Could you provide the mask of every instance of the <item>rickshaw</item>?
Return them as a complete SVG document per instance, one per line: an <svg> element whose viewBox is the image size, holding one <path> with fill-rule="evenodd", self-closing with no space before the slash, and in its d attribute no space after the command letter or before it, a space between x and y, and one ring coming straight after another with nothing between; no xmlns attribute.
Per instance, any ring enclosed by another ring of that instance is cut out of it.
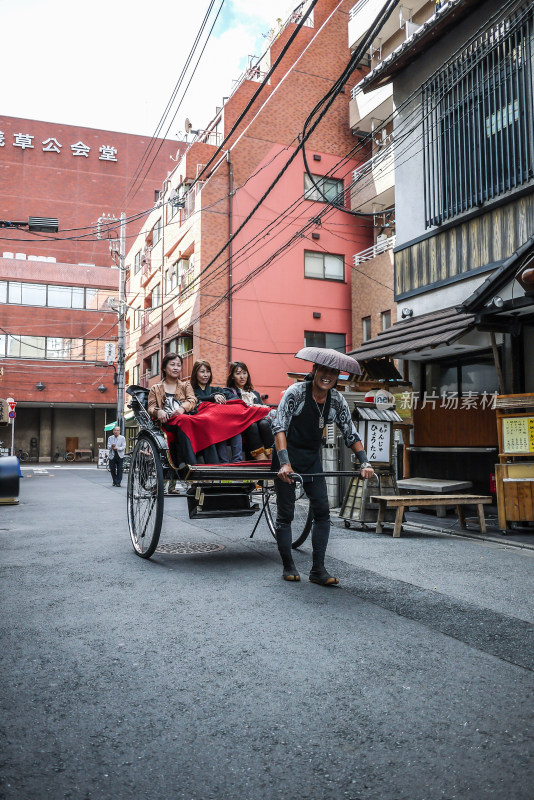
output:
<svg viewBox="0 0 534 800"><path fill-rule="evenodd" d="M134 384L126 389L131 398L129 405L139 426L139 432L131 457L127 488L127 510L129 531L134 551L141 558L150 559L159 544L164 510L164 482L179 477L187 483L186 498L190 519L251 516L260 513L249 538L253 537L261 519L265 517L271 535L275 538L276 502L274 479L277 473L271 471L271 462L242 462L237 464L193 465L184 469L173 463L168 433L151 418L147 411L148 389ZM295 538L293 548L299 547L309 535L313 521L312 510L302 488L302 478L294 473L297 490L293 528ZM328 476L352 476L352 471L328 472Z"/></svg>

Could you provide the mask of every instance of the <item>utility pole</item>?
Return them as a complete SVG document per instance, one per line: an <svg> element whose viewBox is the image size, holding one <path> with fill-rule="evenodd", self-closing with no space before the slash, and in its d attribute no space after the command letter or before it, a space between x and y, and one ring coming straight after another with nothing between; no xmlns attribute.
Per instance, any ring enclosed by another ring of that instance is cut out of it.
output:
<svg viewBox="0 0 534 800"><path fill-rule="evenodd" d="M119 297L117 306L113 304L112 308L118 312L118 352L116 362L117 407L116 418L120 431L124 436L125 368L125 323L128 307L125 294L126 280L125 258L126 254L126 232L125 213L121 211L120 224L120 235L117 249L117 239L110 239L110 251L119 269ZM108 214L99 218L97 222L97 238L102 239L106 235L102 231L102 227L116 221L116 217Z"/></svg>
<svg viewBox="0 0 534 800"><path fill-rule="evenodd" d="M118 347L117 370L117 421L121 434L124 434L125 370L125 336L127 305L125 294L126 278L125 257L126 233L125 212L121 213L120 235L119 268L120 272L119 281L119 305L118 328Z"/></svg>

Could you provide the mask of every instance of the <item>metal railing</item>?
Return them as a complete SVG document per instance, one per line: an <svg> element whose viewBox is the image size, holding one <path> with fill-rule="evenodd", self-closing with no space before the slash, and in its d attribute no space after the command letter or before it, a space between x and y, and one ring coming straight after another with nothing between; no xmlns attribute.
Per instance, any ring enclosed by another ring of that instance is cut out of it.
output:
<svg viewBox="0 0 534 800"><path fill-rule="evenodd" d="M395 234L390 237L377 241L376 244L354 255L353 259L354 261L354 266L358 266L358 265L374 258L378 255L391 249L395 246L396 238Z"/></svg>
<svg viewBox="0 0 534 800"><path fill-rule="evenodd" d="M424 184L426 227L438 225L459 214L480 206L488 200L526 184L534 176L534 141L532 135L534 116L534 103L532 99L532 70L534 22L534 9L531 4L513 15L497 23L469 42L462 52L443 66L422 88L423 126Z"/></svg>
<svg viewBox="0 0 534 800"><path fill-rule="evenodd" d="M358 13L371 1L369 0L359 0L351 9L349 13L349 20L352 20L356 15Z"/></svg>

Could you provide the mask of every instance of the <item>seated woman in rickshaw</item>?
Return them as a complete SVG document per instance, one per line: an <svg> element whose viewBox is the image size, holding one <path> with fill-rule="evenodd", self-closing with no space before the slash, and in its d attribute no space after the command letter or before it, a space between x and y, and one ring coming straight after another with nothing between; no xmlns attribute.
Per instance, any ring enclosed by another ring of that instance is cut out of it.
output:
<svg viewBox="0 0 534 800"><path fill-rule="evenodd" d="M191 374L191 385L199 403L206 402L214 402L221 405L225 405L227 401L235 397L232 391L225 387L212 386L212 371L210 363L205 360L199 360L194 363ZM227 444L231 447L232 463L237 463L243 461L242 450L242 440L240 434L236 434L228 439L215 444L217 459L219 463L228 463ZM213 457L211 450L206 456Z"/></svg>
<svg viewBox="0 0 534 800"><path fill-rule="evenodd" d="M181 381L182 359L175 353L167 353L162 362L162 381L150 388L147 407L148 412L153 419L158 420L168 435L172 462L177 469L198 463L196 453L203 451L206 463L217 463L217 456L214 446L212 451L207 449L223 439L228 439L240 433L254 423L262 421L269 411L268 406L248 406L242 402L237 402L237 397L232 393L232 399L225 408L215 403L202 403L197 414L191 415L198 403L190 381Z"/></svg>
<svg viewBox="0 0 534 800"><path fill-rule="evenodd" d="M274 439L270 424L267 419L261 419L248 426L243 434L245 448L250 454L251 460L268 460L271 456ZM239 398L248 406L260 406L264 407L260 395L253 387L248 369L244 362L237 361L230 364L230 370L227 380L227 387L231 389L235 397Z"/></svg>
<svg viewBox="0 0 534 800"><path fill-rule="evenodd" d="M180 380L182 369L182 357L174 352L168 352L162 360L161 369L162 381L151 387L148 398L147 409L150 416L158 421L164 426L175 423L180 415L187 414L194 410L198 402L190 382ZM173 459L178 463L196 464L197 460L189 439L177 426L173 425L173 432L176 438Z"/></svg>

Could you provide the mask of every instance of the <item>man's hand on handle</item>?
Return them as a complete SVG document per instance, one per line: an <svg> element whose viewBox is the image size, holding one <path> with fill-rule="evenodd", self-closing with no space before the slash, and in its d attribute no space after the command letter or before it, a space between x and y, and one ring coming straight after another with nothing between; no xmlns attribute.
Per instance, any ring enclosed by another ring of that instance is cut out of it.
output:
<svg viewBox="0 0 534 800"><path fill-rule="evenodd" d="M293 474L293 470L290 463L286 463L279 468L278 476L282 481L290 484L295 483L291 476Z"/></svg>

